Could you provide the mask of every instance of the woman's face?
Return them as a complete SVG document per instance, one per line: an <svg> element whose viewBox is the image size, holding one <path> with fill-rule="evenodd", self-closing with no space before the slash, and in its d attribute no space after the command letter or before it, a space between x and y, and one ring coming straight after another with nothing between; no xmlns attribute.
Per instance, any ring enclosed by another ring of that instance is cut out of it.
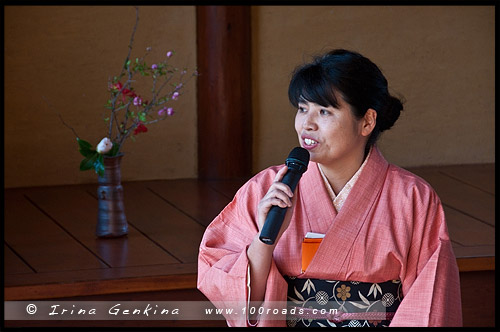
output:
<svg viewBox="0 0 500 332"><path fill-rule="evenodd" d="M363 127L365 123L364 119L356 119L351 110L351 106L340 97L338 97L339 104L338 108L331 107L324 107L315 103L308 102L300 103L295 120L295 127L301 147L307 149L310 153L310 160L326 166L334 166L346 161L359 159L360 155L364 153L364 149L367 139Z"/></svg>

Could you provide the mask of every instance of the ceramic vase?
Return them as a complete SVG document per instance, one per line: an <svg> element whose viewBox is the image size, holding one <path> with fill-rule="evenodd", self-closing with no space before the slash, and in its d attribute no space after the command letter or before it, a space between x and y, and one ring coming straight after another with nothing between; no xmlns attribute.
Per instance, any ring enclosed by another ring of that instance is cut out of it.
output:
<svg viewBox="0 0 500 332"><path fill-rule="evenodd" d="M125 214L123 195L123 188L121 182L121 161L124 154L120 154L112 157L104 156L103 160L105 168L104 176L98 176L98 187L97 191L98 197L98 217L96 229L96 235L100 238L112 238L124 236L128 233L128 226Z"/></svg>

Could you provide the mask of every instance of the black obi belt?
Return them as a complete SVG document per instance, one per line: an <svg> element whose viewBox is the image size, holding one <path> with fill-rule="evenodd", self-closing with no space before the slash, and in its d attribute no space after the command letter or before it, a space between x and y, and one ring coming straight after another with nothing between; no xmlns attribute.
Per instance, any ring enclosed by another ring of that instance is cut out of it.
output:
<svg viewBox="0 0 500 332"><path fill-rule="evenodd" d="M381 327L389 325L402 299L401 284L400 280L395 280L378 283L373 283L353 281L342 281L315 279L306 279L284 276L288 284L287 325L291 327Z"/></svg>

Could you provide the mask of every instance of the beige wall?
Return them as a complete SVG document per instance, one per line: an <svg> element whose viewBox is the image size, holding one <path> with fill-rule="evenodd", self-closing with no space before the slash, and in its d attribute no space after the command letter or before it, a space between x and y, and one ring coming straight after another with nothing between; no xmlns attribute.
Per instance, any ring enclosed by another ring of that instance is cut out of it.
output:
<svg viewBox="0 0 500 332"><path fill-rule="evenodd" d="M407 101L404 112L394 128L382 135L379 145L389 161L404 166L494 162L494 7L430 7L383 6L379 7L305 6L257 6L252 8L252 53L254 132L254 172L282 161L297 141L293 128L294 111L287 100L287 88L291 70L312 55L333 48L346 48L359 51L379 65L388 78L391 90L404 96ZM95 144L105 135L106 129L102 120L108 95L106 89L108 76L118 72L126 54L135 15L134 8L127 6L94 6L18 7L12 6L5 9L5 187L14 187L97 182L94 171L80 172L78 166L82 158L78 152L75 138L71 131L62 125L54 110L45 103L42 96L46 97L83 138ZM196 84L191 84L185 94L174 106L179 111L166 121L150 126L150 131L125 144L122 172L124 180L162 179L196 177ZM195 8L191 6L145 6L140 9L140 21L133 55L140 55L147 46L153 46L152 59L161 58L168 49L176 49L178 66L196 66L196 25Z"/></svg>
<svg viewBox="0 0 500 332"><path fill-rule="evenodd" d="M48 106L42 96L48 99L61 114L66 122L74 128L80 137L96 145L108 131L103 119L108 115L104 106L109 96L107 90L108 77L118 74L127 54L130 37L135 20L135 9L130 6L98 6L80 7L74 6L38 7L34 6L18 7L5 7L5 187L11 187L68 184L97 182L97 177L93 171L79 172L79 164L83 157L79 154L75 137L71 131L62 124L55 111ZM196 177L196 83L194 79L180 99L171 105L178 111L174 116L162 122L150 125L147 133L138 135L135 143L128 138L123 150L126 155L122 165L122 178L128 180ZM147 46L153 47L148 63L163 59L167 50L174 50L178 53L171 58L172 64L194 68L196 64L195 6L173 7L144 6L140 8L140 17L132 57L142 56ZM152 85L144 85L136 89L146 96Z"/></svg>
<svg viewBox="0 0 500 332"><path fill-rule="evenodd" d="M378 7L308 6L303 7L287 6L253 7L252 16L253 49L254 137L254 170L261 169L271 164L282 163L291 148L298 144L293 125L295 112L288 102L287 91L291 71L299 64L309 60L311 55L335 48L343 48L355 50L368 57L380 67L388 79L390 90L406 98L405 110L394 127L381 135L379 146L388 160L403 166L494 162L494 7L382 6Z"/></svg>

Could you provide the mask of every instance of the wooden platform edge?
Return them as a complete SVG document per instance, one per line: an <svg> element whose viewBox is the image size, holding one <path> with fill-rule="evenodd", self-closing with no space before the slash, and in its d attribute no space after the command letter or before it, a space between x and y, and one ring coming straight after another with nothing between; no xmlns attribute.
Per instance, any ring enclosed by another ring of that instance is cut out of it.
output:
<svg viewBox="0 0 500 332"><path fill-rule="evenodd" d="M460 272L485 271L495 271L495 257L493 256L491 257L475 257L461 258L457 258L457 262L458 266Z"/></svg>
<svg viewBox="0 0 500 332"><path fill-rule="evenodd" d="M115 294L128 293L193 289L197 287L197 273L184 274L143 277L134 277L122 279L112 279L89 281L85 281L66 283L58 283L35 285L12 286L4 288L5 301L30 300L35 300L93 295ZM460 272L485 271L495 271L495 257L472 257L470 258L458 258L457 263Z"/></svg>
<svg viewBox="0 0 500 332"><path fill-rule="evenodd" d="M178 290L183 289L192 289L197 287L197 273L192 274L174 275L129 278L123 279L111 279L95 281L87 281L67 283L44 284L40 285L13 286L4 288L4 301L33 300L37 300L54 298L75 297L85 295L95 295L142 292Z"/></svg>

